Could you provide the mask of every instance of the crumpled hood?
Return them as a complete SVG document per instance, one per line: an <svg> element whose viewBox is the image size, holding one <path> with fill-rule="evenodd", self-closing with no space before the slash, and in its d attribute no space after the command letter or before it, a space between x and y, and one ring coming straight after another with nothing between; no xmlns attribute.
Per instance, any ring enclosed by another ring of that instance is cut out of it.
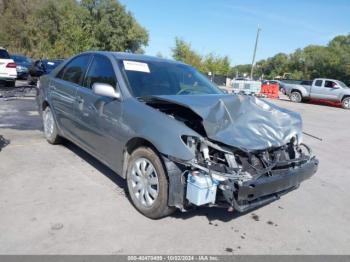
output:
<svg viewBox="0 0 350 262"><path fill-rule="evenodd" d="M272 147L278 147L284 145L289 142L291 138L297 135L300 142L302 137L302 122L300 114L290 111L258 98L249 96L233 95L165 95L161 96L152 96L152 98L165 101L187 107L201 117L204 128L209 139L247 151L261 150Z"/></svg>

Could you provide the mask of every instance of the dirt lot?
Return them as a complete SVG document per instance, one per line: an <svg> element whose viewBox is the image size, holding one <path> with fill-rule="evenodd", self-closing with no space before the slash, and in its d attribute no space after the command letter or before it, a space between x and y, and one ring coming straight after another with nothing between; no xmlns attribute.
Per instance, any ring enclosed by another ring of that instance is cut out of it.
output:
<svg viewBox="0 0 350 262"><path fill-rule="evenodd" d="M225 209L211 208L202 208L186 213L179 212L172 216L156 221L148 219L138 213L131 205L124 192L124 181L102 164L71 143L55 146L50 145L43 139L41 122L37 113L34 99L29 94L26 98L5 100L0 98L0 134L11 142L0 153L0 254L185 254L350 254L350 192L349 188L350 182L350 111L327 106L304 104L294 104L288 101L272 101L279 105L300 112L304 120L304 131L324 139L321 141L305 136L304 141L312 147L320 162L319 172L310 180L303 183L299 189L284 196L278 201L249 213L244 214L228 213Z"/></svg>

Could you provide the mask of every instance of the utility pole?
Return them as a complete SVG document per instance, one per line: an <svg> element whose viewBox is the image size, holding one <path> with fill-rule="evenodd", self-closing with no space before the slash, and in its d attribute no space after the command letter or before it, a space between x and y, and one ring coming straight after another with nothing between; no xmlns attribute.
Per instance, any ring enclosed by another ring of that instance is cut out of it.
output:
<svg viewBox="0 0 350 262"><path fill-rule="evenodd" d="M250 77L252 81L253 78L254 69L255 61L256 54L258 43L259 37L261 29L258 25L258 27L256 39L255 46L254 50L252 63L251 68L251 72Z"/></svg>

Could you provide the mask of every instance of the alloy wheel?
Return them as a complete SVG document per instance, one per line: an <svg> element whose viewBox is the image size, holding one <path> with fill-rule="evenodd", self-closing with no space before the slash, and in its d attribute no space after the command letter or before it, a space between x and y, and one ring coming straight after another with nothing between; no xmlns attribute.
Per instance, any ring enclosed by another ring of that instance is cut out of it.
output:
<svg viewBox="0 0 350 262"><path fill-rule="evenodd" d="M346 98L344 99L342 105L343 103L343 108L348 109L350 109L350 98Z"/></svg>
<svg viewBox="0 0 350 262"><path fill-rule="evenodd" d="M299 92L293 92L291 95L290 100L291 98L291 101L299 103L300 101L301 103L302 98Z"/></svg>

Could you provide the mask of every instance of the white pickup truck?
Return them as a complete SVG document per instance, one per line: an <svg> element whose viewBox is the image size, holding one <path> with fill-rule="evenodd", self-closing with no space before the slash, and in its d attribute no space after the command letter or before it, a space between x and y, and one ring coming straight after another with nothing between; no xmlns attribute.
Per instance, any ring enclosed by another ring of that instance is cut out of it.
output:
<svg viewBox="0 0 350 262"><path fill-rule="evenodd" d="M288 95L291 101L300 103L298 102L306 101L310 99L316 99L340 102L344 109L350 109L350 88L342 82L338 80L321 78L317 78L312 81L311 85L306 81L299 84L286 84L285 87L286 95Z"/></svg>

